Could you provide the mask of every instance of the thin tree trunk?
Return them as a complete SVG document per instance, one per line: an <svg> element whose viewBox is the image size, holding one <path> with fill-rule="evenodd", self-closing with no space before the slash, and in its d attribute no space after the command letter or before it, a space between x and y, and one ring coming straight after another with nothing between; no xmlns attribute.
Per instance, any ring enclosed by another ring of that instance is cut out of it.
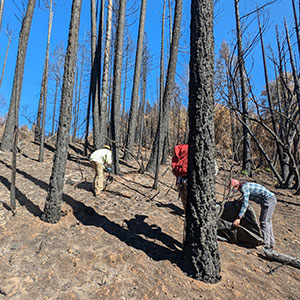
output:
<svg viewBox="0 0 300 300"><path fill-rule="evenodd" d="M180 35L180 31L182 11L182 0L177 0L175 6L175 11L173 28L172 41L170 51L170 57L168 67L166 82L166 86L164 90L163 103L163 116L168 115L170 110L170 104L171 98L175 83L175 76L177 60L178 48ZM162 155L163 142L167 133L168 125L167 127L166 121L162 118L162 130L161 132L157 129L151 153L150 159L147 166L147 171L152 172L157 171L157 161L159 161ZM160 143L160 152L157 151L158 147L158 143ZM159 159L157 160L157 155L159 155Z"/></svg>
<svg viewBox="0 0 300 300"><path fill-rule="evenodd" d="M95 49L93 56L94 58L92 67L92 71L91 84L90 91L92 99L93 125L93 130L94 148L98 149L101 147L100 128L100 85L101 67L102 45L103 30L104 16L104 7L105 1L101 0L100 17L99 23L97 45L95 40L96 33L92 33L93 39L92 41L93 45L93 50ZM96 11L95 9L91 12L92 18L92 30L96 32Z"/></svg>
<svg viewBox="0 0 300 300"><path fill-rule="evenodd" d="M293 11L295 26L295 31L297 39L298 51L299 57L300 55L300 39L299 28L299 24L297 19L297 15L296 11L295 2L296 1L292 0ZM299 2L299 8L300 6L300 0Z"/></svg>
<svg viewBox="0 0 300 300"><path fill-rule="evenodd" d="M243 120L246 125L249 125L248 112L247 88L247 87L245 66L242 42L242 37L240 21L238 0L234 0L235 4L236 29L237 38L238 54L238 66L240 75L241 85L242 108L243 114ZM246 170L248 176L252 176L251 163L251 154L250 135L247 129L248 126L243 126L243 170Z"/></svg>
<svg viewBox="0 0 300 300"><path fill-rule="evenodd" d="M164 44L165 26L165 16L166 0L164 0L163 5L162 21L161 32L161 44L160 63L160 86L159 84L160 98L162 102L164 91Z"/></svg>
<svg viewBox="0 0 300 300"><path fill-rule="evenodd" d="M110 55L112 35L112 0L108 0L107 9L107 14L106 33L106 37L104 53L103 71L102 86L102 97L100 107L100 136L101 146L106 145L107 127L107 104L109 84L109 73L110 59Z"/></svg>
<svg viewBox="0 0 300 300"><path fill-rule="evenodd" d="M112 100L111 117L111 137L114 143L112 145L113 167L112 169L114 174L119 174L119 149L120 115L120 106L121 88L122 68L123 50L124 30L125 22L126 0L120 0L119 5L118 19L116 37L115 50L113 80Z"/></svg>
<svg viewBox="0 0 300 300"><path fill-rule="evenodd" d="M46 113L47 101L48 80L49 59L49 51L51 34L52 26L53 15L52 6L52 0L50 0L49 14L48 31L46 54L44 68L45 72L44 73L45 77L43 81L44 81L43 102L43 116L42 120L41 137L40 141L39 158L39 162L43 162L44 150L45 130Z"/></svg>
<svg viewBox="0 0 300 300"><path fill-rule="evenodd" d="M183 251L184 255L183 266L187 273L196 279L209 283L217 283L221 279L220 272L220 260L217 241L216 218L215 184L214 175L214 150L215 146L214 139L214 53L213 26L213 1L207 0L192 0L191 9L191 46L189 95L189 126L190 130L189 137L188 171L188 179L186 217L186 239L184 243Z"/></svg>
<svg viewBox="0 0 300 300"><path fill-rule="evenodd" d="M300 109L300 94L299 79L296 68L295 63L293 56L292 48L290 40L287 26L286 21L286 19L284 19L285 30L286 32L286 36L288 47L290 58L290 63L291 65L294 82L295 88L296 97L298 105L298 109Z"/></svg>
<svg viewBox="0 0 300 300"><path fill-rule="evenodd" d="M77 97L76 110L76 114L74 117L74 129L72 142L76 142L78 127L79 111L81 99L81 93L82 87L83 73L85 54L85 48L83 45L82 52L82 57L80 70L79 83L78 93Z"/></svg>
<svg viewBox="0 0 300 300"><path fill-rule="evenodd" d="M19 106L21 94L23 78L25 60L30 30L35 4L35 0L28 0L28 2L25 16L22 23L19 40L18 51L13 84L10 105L8 114L5 126L0 149L4 151L12 150L13 145L13 139L14 131L16 120L15 116L19 116Z"/></svg>
<svg viewBox="0 0 300 300"><path fill-rule="evenodd" d="M79 78L78 80L79 74L79 70L78 65L77 63L75 70L75 75L74 92L75 96L74 97L73 112L72 117L73 123L73 127L72 142L75 142L75 135L76 129L74 128L78 125L76 125L77 111L78 93L78 84Z"/></svg>
<svg viewBox="0 0 300 300"><path fill-rule="evenodd" d="M139 161L141 154L144 135L143 133L144 131L144 120L145 108L146 88L147 84L148 62L149 57L148 56L148 48L146 43L144 46L143 57L143 61L142 68L143 66L142 77L142 94L141 98L142 98L141 104L140 123L140 128L139 133L140 131L139 144L137 158Z"/></svg>
<svg viewBox="0 0 300 300"><path fill-rule="evenodd" d="M0 30L1 32L2 25L2 21L4 6L4 0L1 0L0 5Z"/></svg>
<svg viewBox="0 0 300 300"><path fill-rule="evenodd" d="M4 61L1 74L0 83L0 87L1 87L4 75L6 65L8 54L9 49L11 41L12 36L12 32L10 31L9 33L8 42L5 55Z"/></svg>
<svg viewBox="0 0 300 300"><path fill-rule="evenodd" d="M19 127L18 114L16 109L15 112L15 117L16 123L15 121L14 135L12 155L12 169L11 176L10 195L10 206L13 212L16 208L16 178L17 158L17 153L18 133L18 125ZM18 96L17 94L14 100L15 100L15 107L17 107L17 102Z"/></svg>
<svg viewBox="0 0 300 300"><path fill-rule="evenodd" d="M170 141L170 116L171 115L167 114L164 121L166 124L166 135L163 143L162 154L161 164L164 165L168 164L167 163L167 158L169 153ZM170 41L173 41L172 40L172 11L171 0L168 0L169 12L169 29ZM170 42L169 46L171 47L171 42Z"/></svg>
<svg viewBox="0 0 300 300"><path fill-rule="evenodd" d="M44 67L41 84L40 94L38 108L36 122L34 132L34 141L38 143L42 142L41 141L41 129L42 115L43 103L44 95L45 87L44 89L45 83L45 67Z"/></svg>
<svg viewBox="0 0 300 300"><path fill-rule="evenodd" d="M126 149L129 149L124 154L124 159L127 161L132 159L131 154L129 153L133 153L135 136L136 132L137 122L137 110L138 98L140 81L142 58L143 49L144 33L145 22L146 10L146 6L147 0L141 0L140 19L139 24L139 28L136 53L134 75L130 111L128 125L128 132L126 142Z"/></svg>
<svg viewBox="0 0 300 300"><path fill-rule="evenodd" d="M125 50L126 55L125 70L124 88L123 91L123 99L122 112L121 117L122 115L121 128L122 131L121 136L121 141L120 141L124 146L127 136L126 138L127 133L126 126L127 123L125 119L125 112L126 98L127 82L128 72L129 58L130 46L129 39L129 35L127 31L127 44Z"/></svg>
<svg viewBox="0 0 300 300"><path fill-rule="evenodd" d="M257 14L259 30L261 43L262 54L264 70L265 77L266 87L267 96L269 109L274 133L278 136L277 122L276 122L274 114L274 107L272 97L270 91L270 90L267 67L266 60L265 51L262 33L259 15L259 13L257 9ZM284 180L287 178L287 174L285 174L286 167L285 169L286 164L284 163L283 154L284 156L283 150L278 141L275 141L278 155L279 155L279 159L281 167L282 176Z"/></svg>
<svg viewBox="0 0 300 300"><path fill-rule="evenodd" d="M54 159L52 173L50 180L49 188L43 213L41 217L42 220L49 223L56 223L60 220L61 214L61 205L63 193L64 180L67 158L67 151L69 142L71 118L72 103L76 62L77 56L78 41L81 6L81 0L73 0L72 5L71 19L70 23L68 45L65 59L62 94L60 110L59 125L57 137L56 148L54 155Z"/></svg>
<svg viewBox="0 0 300 300"><path fill-rule="evenodd" d="M53 111L52 124L51 136L55 135L54 134L55 128L55 123L56 107L57 97L59 82L57 78L56 77L55 86L54 103Z"/></svg>
<svg viewBox="0 0 300 300"><path fill-rule="evenodd" d="M95 0L91 0L90 4L91 14L91 74L89 92L87 111L86 124L85 134L84 151L84 155L87 155L88 141L89 130L90 122L90 117L91 105L94 108L92 105L92 91L94 88L94 84L93 79L95 71L93 66L94 64L96 48L96 42L97 38L96 29L96 2ZM93 126L93 128L93 139L95 135L94 128Z"/></svg>

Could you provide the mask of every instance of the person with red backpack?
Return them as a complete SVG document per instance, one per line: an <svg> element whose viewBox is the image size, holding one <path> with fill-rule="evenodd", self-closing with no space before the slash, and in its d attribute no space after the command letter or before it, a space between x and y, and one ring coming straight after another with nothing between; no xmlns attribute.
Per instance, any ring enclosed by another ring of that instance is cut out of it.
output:
<svg viewBox="0 0 300 300"><path fill-rule="evenodd" d="M188 144L179 144L181 145L176 145L174 148L174 154L172 158L172 171L173 173L176 177L176 186L181 200L183 205L184 213L185 215L186 213L187 195L187 186L188 164ZM186 223L186 218L184 223L183 238L183 242L185 241ZM216 161L215 162L215 175L217 175L218 171L218 167Z"/></svg>
<svg viewBox="0 0 300 300"><path fill-rule="evenodd" d="M188 161L188 147L187 143L182 145L176 145L174 148L174 154L172 158L172 169L173 173L176 177L176 186L179 193L179 195L183 205L184 211L184 213L186 208L187 188L187 183Z"/></svg>
<svg viewBox="0 0 300 300"><path fill-rule="evenodd" d="M187 193L187 185L188 163L188 144L179 144L181 145L176 145L174 148L174 154L172 158L172 169L173 173L176 177L176 183L177 189L183 205L184 211L184 213L186 209ZM216 160L215 163L215 177L218 173L218 166Z"/></svg>

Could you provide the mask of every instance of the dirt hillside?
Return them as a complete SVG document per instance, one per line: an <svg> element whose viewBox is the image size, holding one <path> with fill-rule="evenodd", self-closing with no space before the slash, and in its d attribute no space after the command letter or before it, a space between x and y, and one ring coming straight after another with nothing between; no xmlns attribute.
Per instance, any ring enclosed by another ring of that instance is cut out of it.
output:
<svg viewBox="0 0 300 300"><path fill-rule="evenodd" d="M187 277L178 266L180 256L184 216L180 200L174 188L174 177L168 167L161 167L159 190L152 190L153 178L150 174L139 174L137 166L134 162L128 165L121 161L122 176L114 176L114 182L109 184L100 198L94 198L92 191L93 171L79 144L72 144L69 150L62 207L63 216L58 224L48 224L41 221L39 217L44 207L52 166L54 145L46 143L45 160L42 164L37 161L39 146L31 141L24 141L17 156L17 207L15 216L6 208L10 201L11 153L0 152L0 299L21 300L33 299L70 300L90 300L98 299L119 300L208 299L232 300L237 299L252 299L293 300L300 299L300 270L289 266L266 260L260 247L250 248L219 241L219 248L221 259L222 279L218 284L210 285ZM277 250L286 254L300 257L300 200L291 191L275 190L274 185L269 173L261 171L255 175L255 180L265 185L277 195L278 203L273 218ZM220 167L217 182L217 192L221 193L225 171ZM259 213L259 205L253 204L255 211ZM221 201L221 195L217 193L217 198Z"/></svg>

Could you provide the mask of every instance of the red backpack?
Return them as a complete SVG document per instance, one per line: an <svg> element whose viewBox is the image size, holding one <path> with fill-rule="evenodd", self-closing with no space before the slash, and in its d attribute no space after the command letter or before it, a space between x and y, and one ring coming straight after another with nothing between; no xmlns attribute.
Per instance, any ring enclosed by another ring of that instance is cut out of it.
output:
<svg viewBox="0 0 300 300"><path fill-rule="evenodd" d="M172 158L172 169L173 173L176 177L181 176L181 177L185 177L187 176L188 168L188 146L187 144L183 144L181 145L176 145L174 148L174 155Z"/></svg>

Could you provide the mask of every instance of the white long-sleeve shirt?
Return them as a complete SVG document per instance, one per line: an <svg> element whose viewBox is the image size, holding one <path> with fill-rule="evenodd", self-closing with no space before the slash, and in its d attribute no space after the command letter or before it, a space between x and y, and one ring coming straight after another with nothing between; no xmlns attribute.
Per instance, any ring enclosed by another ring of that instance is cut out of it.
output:
<svg viewBox="0 0 300 300"><path fill-rule="evenodd" d="M110 167L112 163L112 155L110 150L105 148L103 149L99 149L93 152L90 156L89 160L92 161L99 163L101 163L103 166Z"/></svg>

